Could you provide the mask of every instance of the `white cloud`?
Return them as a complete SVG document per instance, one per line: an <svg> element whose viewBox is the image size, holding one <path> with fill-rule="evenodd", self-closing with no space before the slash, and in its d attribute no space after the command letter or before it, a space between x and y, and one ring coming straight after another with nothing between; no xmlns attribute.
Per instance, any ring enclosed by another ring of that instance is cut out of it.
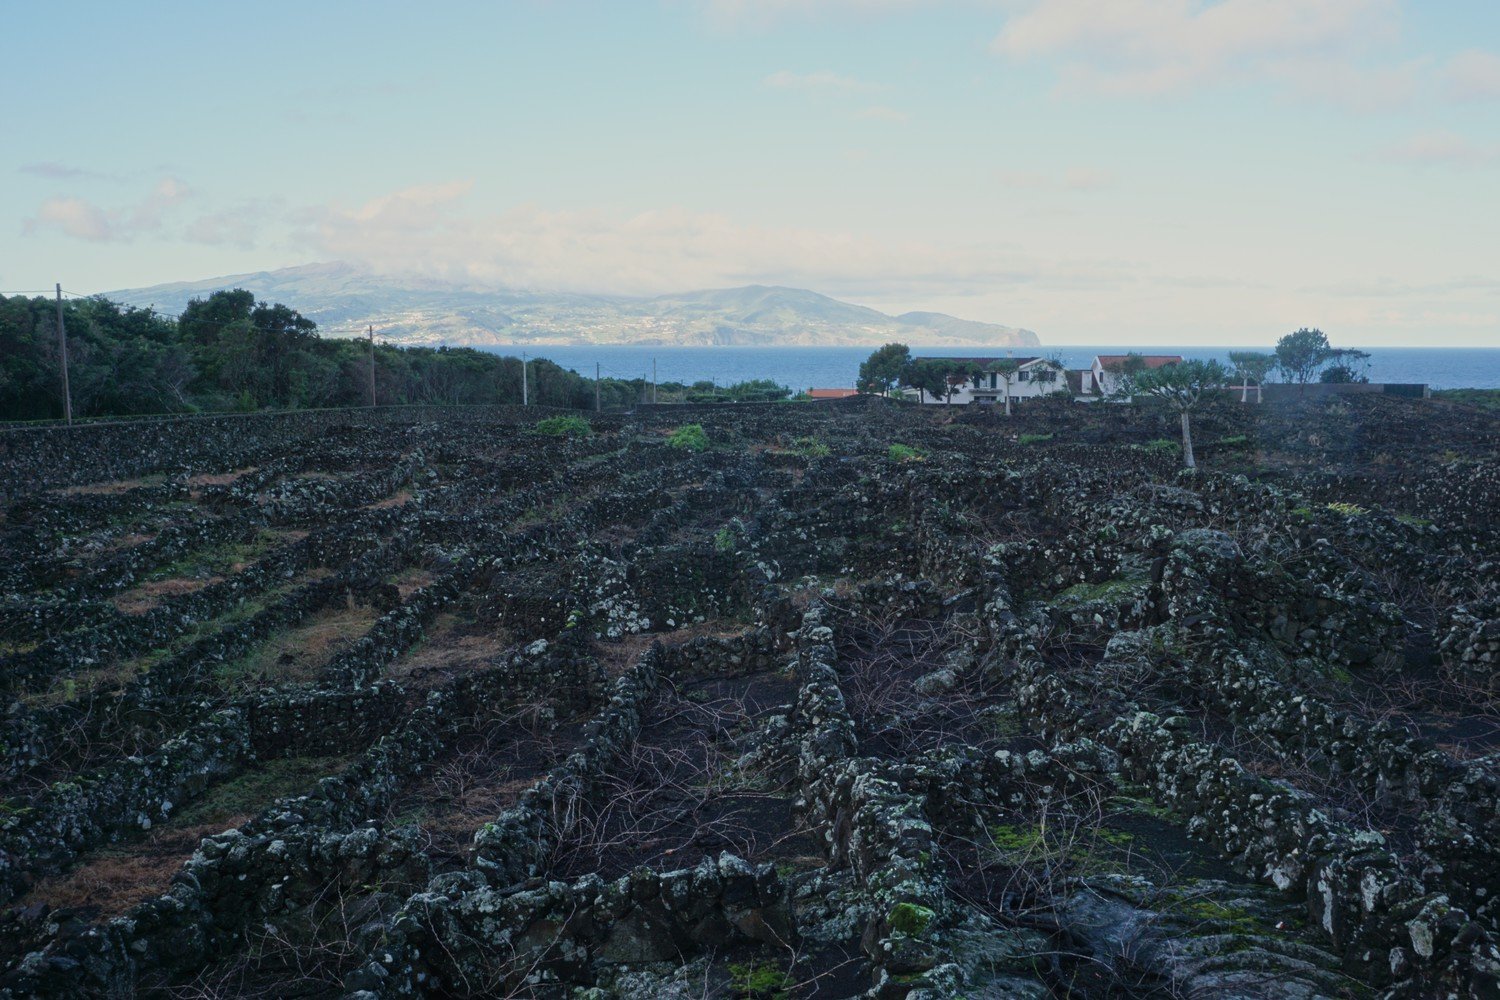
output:
<svg viewBox="0 0 1500 1000"><path fill-rule="evenodd" d="M629 215L591 211L551 211L527 204L497 215L476 214L467 206L468 181L398 191L358 206L328 206L305 215L301 242L313 256L357 261L383 273L415 274L478 286L646 294L755 283L796 285L847 296L966 296L1018 286L1092 287L1126 280L1133 266L1106 262L1043 260L1012 247L997 245L939 246L916 240L883 242L860 234L746 225L717 214L663 208Z"/></svg>
<svg viewBox="0 0 1500 1000"><path fill-rule="evenodd" d="M82 198L72 197L56 197L45 200L34 216L23 221L23 233L29 235L49 228L74 238L92 242L127 242L142 234L160 230L168 213L194 193L185 183L174 177L164 177L147 195L134 205L116 209L106 209Z"/></svg>
<svg viewBox="0 0 1500 1000"><path fill-rule="evenodd" d="M1443 71L1449 96L1460 101L1500 100L1500 55L1482 50L1466 50L1455 55L1447 63Z"/></svg>
<svg viewBox="0 0 1500 1000"><path fill-rule="evenodd" d="M856 113L855 117L862 120L881 121L896 124L905 124L909 122L911 116L906 112L886 106L870 106L862 109Z"/></svg>
<svg viewBox="0 0 1500 1000"><path fill-rule="evenodd" d="M36 215L23 222L23 233L29 235L44 229L55 229L71 237L92 242L108 242L118 238L110 213L81 198L51 198L43 202Z"/></svg>
<svg viewBox="0 0 1500 1000"><path fill-rule="evenodd" d="M73 166L54 161L39 161L24 164L19 168L19 172L49 179L65 180L82 179L111 179L112 175L88 169Z"/></svg>
<svg viewBox="0 0 1500 1000"><path fill-rule="evenodd" d="M1288 60L1266 67L1266 76L1284 84L1297 98L1311 98L1358 112L1378 112L1409 106L1427 89L1428 60L1416 59L1399 64L1366 67L1336 60Z"/></svg>
<svg viewBox="0 0 1500 1000"><path fill-rule="evenodd" d="M878 85L849 76L839 74L831 70L822 70L806 73L798 73L787 70L781 70L766 77L763 81L765 86L777 89L842 92L847 93L867 92L879 89Z"/></svg>
<svg viewBox="0 0 1500 1000"><path fill-rule="evenodd" d="M202 214L188 222L182 227L181 236L187 242L212 246L230 246L240 249L254 249L264 226L282 223L285 218L284 204L278 199L251 199L221 210Z"/></svg>
<svg viewBox="0 0 1500 1000"><path fill-rule="evenodd" d="M1480 167L1500 164L1500 144L1481 144L1450 131L1436 131L1415 135L1385 148L1382 152L1383 157L1390 160L1420 165L1442 165Z"/></svg>
<svg viewBox="0 0 1500 1000"><path fill-rule="evenodd" d="M1373 41L1391 37L1394 31L1395 0L1156 0L1040 0L1008 21L991 45L994 52L1010 58L1058 60L1060 85L1066 90L1137 96L1178 93L1196 86L1248 78L1284 77L1303 60L1342 59Z"/></svg>

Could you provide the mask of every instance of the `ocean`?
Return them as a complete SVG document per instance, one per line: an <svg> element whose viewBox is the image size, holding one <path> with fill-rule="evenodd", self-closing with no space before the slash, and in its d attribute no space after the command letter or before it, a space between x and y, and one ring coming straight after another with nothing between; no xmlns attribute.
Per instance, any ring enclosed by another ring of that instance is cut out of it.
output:
<svg viewBox="0 0 1500 1000"><path fill-rule="evenodd" d="M546 358L590 378L594 375L596 362L605 377L650 379L654 360L658 382L713 380L721 385L765 377L798 390L816 387L853 387L859 365L873 350L868 347L718 347L562 346L528 345L483 348L494 353ZM1500 348L1366 348L1371 355L1368 375L1372 382L1426 383L1433 388L1500 388ZM1179 354L1187 358L1227 360L1227 352L1240 348L1128 347L1105 345L1048 347L1015 350L1017 356L1032 353L1057 357L1069 368L1086 368L1097 353L1117 354L1132 350L1145 354ZM1000 355L1005 349L961 348L927 348L912 346L912 354L934 356Z"/></svg>

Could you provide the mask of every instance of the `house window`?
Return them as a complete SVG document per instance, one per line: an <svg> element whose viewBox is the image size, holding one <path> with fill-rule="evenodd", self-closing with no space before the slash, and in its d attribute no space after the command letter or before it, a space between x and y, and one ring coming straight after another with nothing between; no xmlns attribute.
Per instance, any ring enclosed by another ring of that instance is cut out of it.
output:
<svg viewBox="0 0 1500 1000"><path fill-rule="evenodd" d="M1021 382L1029 381L1031 372L1023 370L1017 373L1017 380Z"/></svg>

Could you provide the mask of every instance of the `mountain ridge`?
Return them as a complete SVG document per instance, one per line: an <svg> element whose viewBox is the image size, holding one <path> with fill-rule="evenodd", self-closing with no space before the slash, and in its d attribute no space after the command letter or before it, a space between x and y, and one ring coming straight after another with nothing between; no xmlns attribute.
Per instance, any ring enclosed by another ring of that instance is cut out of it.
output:
<svg viewBox="0 0 1500 1000"><path fill-rule="evenodd" d="M899 339L927 346L1039 347L1038 335L1028 330L923 311L894 316L806 289L771 284L705 289L646 297L603 294L478 288L419 277L381 275L338 261L107 292L104 296L128 305L179 313L190 299L228 288L245 288L264 300L280 301L316 321L325 337L359 337L372 324L384 341L411 346L461 346L618 344L648 346L873 346Z"/></svg>

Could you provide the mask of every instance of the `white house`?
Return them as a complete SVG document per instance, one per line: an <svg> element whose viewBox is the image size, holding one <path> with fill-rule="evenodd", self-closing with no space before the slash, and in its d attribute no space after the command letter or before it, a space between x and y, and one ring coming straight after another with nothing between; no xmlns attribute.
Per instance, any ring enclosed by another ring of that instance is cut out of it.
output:
<svg viewBox="0 0 1500 1000"><path fill-rule="evenodd" d="M1118 391L1121 385L1121 371L1132 355L1100 355L1095 357L1091 366L1085 371L1081 389L1085 396L1108 396ZM1156 369L1182 362L1182 355L1134 355L1146 369Z"/></svg>
<svg viewBox="0 0 1500 1000"><path fill-rule="evenodd" d="M1035 398L1068 389L1064 368L1054 360L1038 357L1004 358L992 357L964 357L960 358L914 357L912 362L936 361L955 362L978 366L981 372L971 377L950 376L949 382L954 390L951 399L952 404L978 403L983 405L1003 404L1007 393L1013 403L1026 398ZM994 367L1005 360L1017 363L1016 372L1007 380ZM945 403L949 401L924 394L924 401L930 403Z"/></svg>

